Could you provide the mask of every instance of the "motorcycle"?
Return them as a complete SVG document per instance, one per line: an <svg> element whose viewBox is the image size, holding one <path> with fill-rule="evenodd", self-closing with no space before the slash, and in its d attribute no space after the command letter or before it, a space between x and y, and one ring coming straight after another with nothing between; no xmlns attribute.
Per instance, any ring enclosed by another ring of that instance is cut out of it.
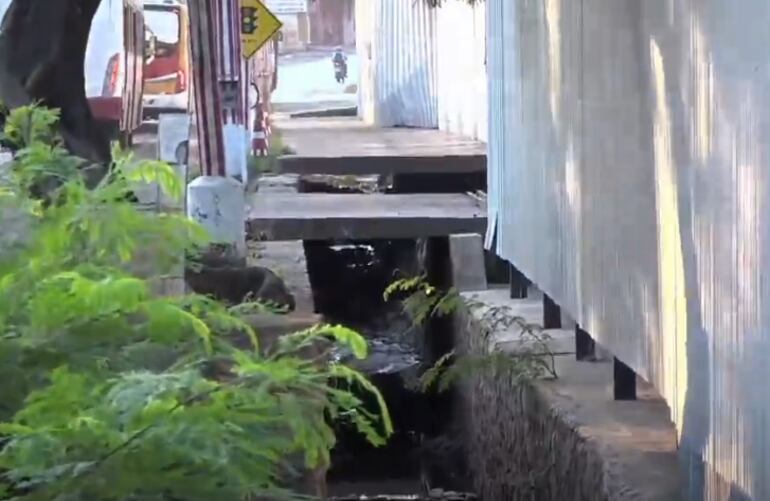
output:
<svg viewBox="0 0 770 501"><path fill-rule="evenodd" d="M339 83L343 83L347 78L347 64L344 62L334 62L335 76L335 80Z"/></svg>

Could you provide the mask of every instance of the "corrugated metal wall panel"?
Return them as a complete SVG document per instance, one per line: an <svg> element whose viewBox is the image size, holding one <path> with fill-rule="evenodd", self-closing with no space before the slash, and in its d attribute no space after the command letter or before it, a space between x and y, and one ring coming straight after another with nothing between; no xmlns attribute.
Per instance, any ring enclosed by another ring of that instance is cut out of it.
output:
<svg viewBox="0 0 770 501"><path fill-rule="evenodd" d="M505 3L501 0L487 0L486 5L487 49L488 137L489 145L487 154L488 200L488 227L485 245L499 255L503 255L503 247L499 234L499 222L498 214L504 210L504 183L507 171L505 167L505 152L507 145L511 144L515 137L506 138L505 129L508 121L504 115L506 110L515 106L507 104L504 98L504 91L518 80L505 85L504 74L506 63L506 53L503 49L503 42L506 31L506 24L503 17ZM510 46L509 53L514 56L519 52Z"/></svg>
<svg viewBox="0 0 770 501"><path fill-rule="evenodd" d="M770 138L770 4L764 0L649 0L488 0L490 100L490 215L498 218L498 250L570 311L597 339L654 384L669 403L685 450L706 461L707 469L690 468L691 499L728 499L731 490L755 500L770 499L770 397L764 387L770 376L770 282L762 279L770 270L768 179Z"/></svg>
<svg viewBox="0 0 770 501"><path fill-rule="evenodd" d="M377 65L377 124L383 126L406 126L434 128L438 126L437 74L435 24L436 12L421 1L407 0L375 0L377 4Z"/></svg>
<svg viewBox="0 0 770 501"><path fill-rule="evenodd" d="M404 126L434 128L438 127L437 71L436 54L436 12L421 1L407 0L358 0L356 4L357 32L357 42L361 65L360 97L361 107L360 114L366 121L382 126Z"/></svg>
<svg viewBox="0 0 770 501"><path fill-rule="evenodd" d="M438 106L439 128L446 131L486 141L488 137L487 124L487 80L485 59L486 55L486 3L483 2L472 6L464 2L452 1L443 4L437 11L437 39L439 48L437 61L438 81Z"/></svg>
<svg viewBox="0 0 770 501"><path fill-rule="evenodd" d="M359 72L358 112L360 118L367 123L373 124L376 120L375 111L376 94L374 73L375 69L374 63L376 26L375 19L376 3L372 0L357 0L355 5L356 47L359 63Z"/></svg>

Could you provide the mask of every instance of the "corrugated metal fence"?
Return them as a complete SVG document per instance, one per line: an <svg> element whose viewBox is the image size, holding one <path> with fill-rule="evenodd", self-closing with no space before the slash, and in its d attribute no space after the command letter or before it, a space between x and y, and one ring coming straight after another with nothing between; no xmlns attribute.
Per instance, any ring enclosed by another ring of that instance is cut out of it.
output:
<svg viewBox="0 0 770 501"><path fill-rule="evenodd" d="M368 122L381 126L404 126L434 128L438 127L438 111L436 53L436 11L426 6L424 2L412 0L356 0L356 20L357 44L362 74L360 81L360 115Z"/></svg>
<svg viewBox="0 0 770 501"><path fill-rule="evenodd" d="M691 499L770 499L770 338L768 171L770 152L770 4L765 0L649 0L488 0L490 96L490 217L497 220L497 249L565 307L595 337L659 389L669 403L684 449L692 460ZM707 469L697 467L698 457L706 461Z"/></svg>
<svg viewBox="0 0 770 501"><path fill-rule="evenodd" d="M438 123L439 129L476 139L487 141L487 85L486 62L486 2L481 2L473 6L461 1L451 1L443 4L437 11L437 39L438 45L437 64L438 80Z"/></svg>
<svg viewBox="0 0 770 501"><path fill-rule="evenodd" d="M374 63L375 49L375 3L369 0L357 0L355 5L356 47L359 64L358 115L366 123L375 123L375 86L374 75L375 67Z"/></svg>

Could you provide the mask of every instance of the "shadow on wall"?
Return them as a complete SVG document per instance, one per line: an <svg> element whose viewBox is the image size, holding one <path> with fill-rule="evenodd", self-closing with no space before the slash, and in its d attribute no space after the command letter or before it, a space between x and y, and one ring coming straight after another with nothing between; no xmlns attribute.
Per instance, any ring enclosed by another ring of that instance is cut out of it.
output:
<svg viewBox="0 0 770 501"><path fill-rule="evenodd" d="M770 249L767 242L767 125L762 122L770 108L770 95L758 85L769 80L770 56L750 55L738 65L733 51L749 40L767 40L755 24L770 20L770 4L754 11L749 36L736 19L726 22L720 12L709 12L705 4L727 6L723 0L676 4L674 15L663 2L636 3L628 0L589 9L577 16L570 9L583 9L563 0L549 0L536 4L547 11L561 1L561 18L542 23L527 22L543 12L522 13L521 66L528 69L516 102L503 99L505 106L527 121L520 138L511 139L520 123L505 131L518 156L504 152L506 183L498 188L509 200L499 201L506 215L500 233L505 253L553 297L575 298L576 305L563 305L588 324L600 325L606 338L641 370L648 369L678 418L683 469L689 481L688 499L749 500L770 499L767 441L768 398L753 380L766 380L770 337L762 328L770 324L770 311L764 311L761 272L770 268ZM602 67L627 57L637 61L629 74L610 78ZM648 339L624 339L621 320L608 318L618 309L629 314L623 320ZM591 19L580 28L587 39L570 45L571 31L563 28L574 19ZM543 228L568 238L563 249L540 245L554 236ZM393 94L387 103L402 113L405 103ZM697 33L701 24L713 29L718 17L719 33ZM592 26L606 26L618 22L601 34L587 34ZM717 475L715 471L742 483L743 491ZM532 225L532 206L543 212ZM687 43L704 46L688 53ZM585 271L597 262L606 266ZM703 80L714 86L703 91ZM563 40L548 39L556 32ZM702 125L706 114L713 123ZM549 206L554 198L562 207Z"/></svg>
<svg viewBox="0 0 770 501"><path fill-rule="evenodd" d="M768 499L767 423L768 397L753 381L766 381L770 340L766 329L769 313L762 308L766 293L761 280L762 272L770 267L767 242L767 153L766 128L761 125L768 108L767 77L757 70L770 67L768 53L756 48L767 40L766 25L770 17L770 5L754 2L751 9L741 9L711 1L710 7L685 11L689 32L681 33L664 20L669 16L646 4L645 17L658 16L658 21L647 25L659 27L649 40L655 115L655 158L658 210L663 224L658 237L664 241L668 229L671 241L660 247L663 260L678 252L687 312L674 331L686 334L685 355L686 379L681 424L680 453L688 483L687 500L713 499L735 501ZM680 62L680 37L692 42L690 58ZM697 78L689 80L681 65L691 65ZM741 48L741 57L735 57L735 48ZM667 203L666 198L674 198L675 206ZM663 322L664 335L670 331Z"/></svg>
<svg viewBox="0 0 770 501"><path fill-rule="evenodd" d="M438 128L437 97L432 91L434 87L431 82L431 71L426 63L414 69L407 79L386 82L381 78L378 83L379 94L385 96L377 102L377 125L385 127L398 126L428 128Z"/></svg>
<svg viewBox="0 0 770 501"><path fill-rule="evenodd" d="M666 77L673 72L667 70L658 41L652 38L649 42L649 57L653 90L653 140L658 228L660 297L661 317L660 326L663 336L672 336L676 338L674 371L676 375L677 395L683 395L680 444L680 454L686 481L686 498L694 501L706 499L705 465L703 460L710 434L709 348L708 337L702 322L700 288L698 277L698 252L693 236L692 201L690 195L687 157L690 145L686 144L689 134L676 134L673 115L679 116L683 107L681 102L669 103ZM684 337L684 358L678 354L679 337ZM684 389L679 389L681 368L686 369Z"/></svg>

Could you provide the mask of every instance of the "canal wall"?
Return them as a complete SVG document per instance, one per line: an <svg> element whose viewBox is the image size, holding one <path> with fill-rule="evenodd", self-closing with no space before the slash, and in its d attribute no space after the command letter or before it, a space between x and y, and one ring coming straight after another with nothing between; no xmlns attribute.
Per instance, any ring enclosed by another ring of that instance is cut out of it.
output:
<svg viewBox="0 0 770 501"><path fill-rule="evenodd" d="M545 330L550 339L544 344L536 343L515 326L505 327L504 317L519 319L531 324L542 324L542 297L534 293L526 300L510 300L507 288L463 294L467 304L455 315L454 326L457 349L466 356L502 353L514 360L519 356L540 354L552 362L558 377L520 383L516 378L517 370L514 364L477 369L462 380L458 394L458 415L475 489L481 499L500 501L537 500L613 501L640 500L670 501L680 499L681 480L678 465L675 428L668 418L668 408L651 387L640 381L638 401L620 402L612 400L612 365L611 361L579 362L574 357L574 330Z"/></svg>

